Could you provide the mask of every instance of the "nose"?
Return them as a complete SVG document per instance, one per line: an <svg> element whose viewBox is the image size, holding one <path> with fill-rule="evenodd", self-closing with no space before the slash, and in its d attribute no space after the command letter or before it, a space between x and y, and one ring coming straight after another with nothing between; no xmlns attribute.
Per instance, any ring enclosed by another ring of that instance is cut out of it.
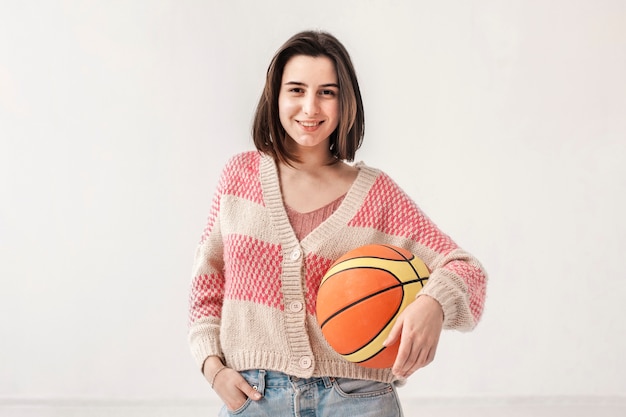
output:
<svg viewBox="0 0 626 417"><path fill-rule="evenodd" d="M315 115L319 113L320 109L318 101L318 98L316 94L309 94L304 97L303 102L303 112L307 115Z"/></svg>

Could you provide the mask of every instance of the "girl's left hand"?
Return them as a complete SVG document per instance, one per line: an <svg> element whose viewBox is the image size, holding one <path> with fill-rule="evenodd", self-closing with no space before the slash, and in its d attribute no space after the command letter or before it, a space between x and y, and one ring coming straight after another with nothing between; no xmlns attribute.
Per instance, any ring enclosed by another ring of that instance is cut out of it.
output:
<svg viewBox="0 0 626 417"><path fill-rule="evenodd" d="M443 311L439 303L429 296L424 295L419 297L410 304L406 308L399 316L384 344L386 346L391 345L400 337L400 343L397 357L392 369L395 376L402 378L407 378L417 370L433 362L442 329L444 316Z"/></svg>

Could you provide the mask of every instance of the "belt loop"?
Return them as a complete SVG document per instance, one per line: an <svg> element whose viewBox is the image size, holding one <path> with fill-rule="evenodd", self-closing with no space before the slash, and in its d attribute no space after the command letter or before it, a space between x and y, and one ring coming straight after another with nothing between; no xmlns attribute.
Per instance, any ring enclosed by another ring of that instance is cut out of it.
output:
<svg viewBox="0 0 626 417"><path fill-rule="evenodd" d="M266 370L262 369L259 370L258 381L259 385L258 387L258 391L262 394L264 394L265 389L266 385Z"/></svg>
<svg viewBox="0 0 626 417"><path fill-rule="evenodd" d="M325 388L331 388L334 381L334 378L326 376L323 376L322 379L324 383Z"/></svg>

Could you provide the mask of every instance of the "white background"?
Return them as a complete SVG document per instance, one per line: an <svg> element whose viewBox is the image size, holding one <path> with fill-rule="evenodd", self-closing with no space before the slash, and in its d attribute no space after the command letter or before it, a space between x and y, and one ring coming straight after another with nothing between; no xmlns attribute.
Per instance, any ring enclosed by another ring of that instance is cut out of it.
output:
<svg viewBox="0 0 626 417"><path fill-rule="evenodd" d="M356 158L388 172L445 232L482 261L490 275L484 319L474 333L445 332L434 364L415 374L399 394L405 398L622 398L626 396L625 325L626 167L626 2L618 0L493 1L302 1L290 0L240 1L0 1L0 400L202 401L215 398L191 359L186 340L187 302L193 251L200 237L220 168L233 153L252 148L249 126L273 52L294 32L315 27L333 32L349 49L357 69L366 108L366 139Z"/></svg>

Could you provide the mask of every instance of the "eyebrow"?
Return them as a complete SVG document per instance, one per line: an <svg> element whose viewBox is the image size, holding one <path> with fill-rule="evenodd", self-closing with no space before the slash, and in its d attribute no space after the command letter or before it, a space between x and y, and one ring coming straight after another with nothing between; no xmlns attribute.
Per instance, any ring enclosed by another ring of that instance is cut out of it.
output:
<svg viewBox="0 0 626 417"><path fill-rule="evenodd" d="M283 84L286 85L290 85L303 86L308 87L308 85L306 83L294 81L290 81ZM326 83L319 86L324 88L331 87L339 88L339 85L335 83Z"/></svg>

